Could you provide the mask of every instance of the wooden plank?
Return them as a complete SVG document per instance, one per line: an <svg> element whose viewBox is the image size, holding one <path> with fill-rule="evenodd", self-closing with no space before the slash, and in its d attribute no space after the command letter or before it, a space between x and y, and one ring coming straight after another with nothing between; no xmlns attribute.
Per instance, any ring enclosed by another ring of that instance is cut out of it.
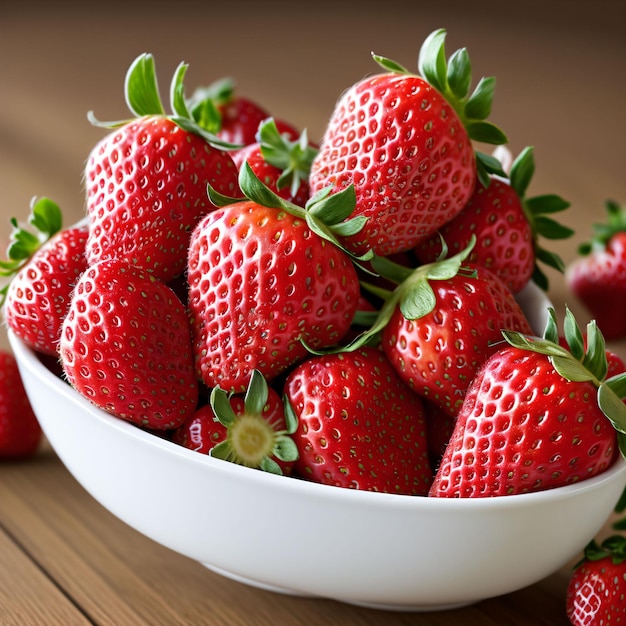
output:
<svg viewBox="0 0 626 626"><path fill-rule="evenodd" d="M31 559L15 542L0 525L0 553L1 557L0 574L0 625L5 626L35 626L43 624L63 624L67 626L84 626L90 623L82 612Z"/></svg>

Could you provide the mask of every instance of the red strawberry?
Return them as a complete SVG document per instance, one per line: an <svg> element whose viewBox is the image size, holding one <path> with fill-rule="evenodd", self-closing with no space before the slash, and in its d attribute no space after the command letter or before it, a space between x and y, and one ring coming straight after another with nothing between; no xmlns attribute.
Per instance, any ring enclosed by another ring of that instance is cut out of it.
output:
<svg viewBox="0 0 626 626"><path fill-rule="evenodd" d="M296 471L300 476L319 483L357 489L402 494L425 495L433 478L428 458L422 401L397 376L383 354L378 349L365 347L353 352L312 357L296 367L288 376L284 390L286 401L298 420L298 428L294 437L299 451Z"/></svg>
<svg viewBox="0 0 626 626"><path fill-rule="evenodd" d="M282 198L303 207L309 199L310 194L308 182L311 162L317 151L309 142L305 131L297 140L292 140L280 134L274 120L270 119L260 125L258 136L258 141L249 145L233 154L233 160L238 168L246 161L254 173L264 184Z"/></svg>
<svg viewBox="0 0 626 626"><path fill-rule="evenodd" d="M90 231L86 252L90 264L103 260L122 258L140 266L166 282L183 272L190 232L197 222L213 208L207 196L207 184L226 195L237 195L237 172L231 156L214 146L224 146L200 128L190 116L182 92L182 80L187 67L181 64L175 75L172 88L172 102L173 116L166 116L160 100L151 55L140 55L130 67L126 78L127 102L138 119L124 123L95 146L89 157L85 172L87 203L90 220ZM109 127L117 124L101 124L92 119L94 123Z"/></svg>
<svg viewBox="0 0 626 626"><path fill-rule="evenodd" d="M308 354L305 343L314 349L337 343L348 331L358 302L359 288L357 276L349 256L335 245L331 232L353 208L353 196L346 195L347 206L337 213L339 197L334 196L329 206L326 199L311 203L307 211L284 201L261 184L246 163L241 171L241 187L250 199L225 206L207 215L194 230L189 249L188 278L190 290L189 305L191 314L198 376L208 386L238 392L245 390L252 371L257 368L268 381ZM322 224L326 205L333 209L333 225Z"/></svg>
<svg viewBox="0 0 626 626"><path fill-rule="evenodd" d="M466 390L475 374L482 364L498 347L494 344L502 340L501 328L531 333L530 326L519 305L503 283L485 268L462 264L471 249L471 244L466 250L447 259L413 269L404 267L384 258L375 258L371 264L383 275L399 284L387 297L372 327L351 344L353 348L380 332L384 352L402 380L415 391L453 417L457 415Z"/></svg>
<svg viewBox="0 0 626 626"><path fill-rule="evenodd" d="M188 319L185 308L172 290L141 268L123 261L105 261L92 266L82 275L75 288L69 311L63 323L59 352L64 371L71 385L97 406L116 416L147 428L160 430L176 428L196 410L198 396L198 386L195 376Z"/></svg>
<svg viewBox="0 0 626 626"><path fill-rule="evenodd" d="M357 203L355 214L369 219L358 235L346 239L345 246L359 254L369 249L382 256L410 249L462 210L473 192L478 166L483 181L491 160L480 158L477 166L471 139L497 144L506 142L505 134L485 120L490 111L494 85L494 79L483 79L472 95L468 96L471 79L470 61L464 49L457 52L447 65L444 49L445 30L437 30L429 36L422 47L419 59L420 76L412 74L396 63L378 56L373 57L387 72L361 80L343 93L332 114L311 169L310 186L313 194L329 186L339 190L351 184L356 187Z"/></svg>
<svg viewBox="0 0 626 626"><path fill-rule="evenodd" d="M544 339L530 338L518 333L502 332L508 343L486 361L468 390L453 433L432 485L430 495L434 497L482 497L515 494L548 489L580 481L603 472L615 461L619 436L623 444L626 430L626 405L618 399L626 387L626 373L606 380L607 363L604 351L604 340L592 322L588 327L589 347L580 359L573 356L582 352L581 335L570 312L566 314L565 334L571 352L559 345L554 314L552 310Z"/></svg>
<svg viewBox="0 0 626 626"><path fill-rule="evenodd" d="M532 148L526 148L515 161L511 169L509 181L493 178L487 186L478 181L473 194L462 211L416 248L417 257L423 263L434 262L442 253L442 237L450 253L457 253L466 247L472 234L476 235L477 243L469 256L468 261L485 267L497 275L513 293L517 293L533 278L536 284L547 290L548 280L537 265L539 260L560 271L564 270L563 261L556 255L539 246L538 238L561 239L571 236L574 232L544 215L564 210L570 205L558 196L548 195L526 198L525 193L534 172L534 161Z"/></svg>
<svg viewBox="0 0 626 626"><path fill-rule="evenodd" d="M29 457L35 454L40 444L42 436L40 426L34 414L24 388L15 358L12 354L4 350L0 350L0 459L19 459Z"/></svg>
<svg viewBox="0 0 626 626"><path fill-rule="evenodd" d="M617 339L626 336L626 208L612 201L607 201L606 206L608 214L608 223L594 225L594 235L591 241L580 246L579 251L582 256L575 261L567 268L566 275L567 284L576 297L582 302L595 319L606 339Z"/></svg>
<svg viewBox="0 0 626 626"><path fill-rule="evenodd" d="M278 474L289 475L298 455L297 449L291 437L296 427L295 422L286 422L283 401L275 390L268 386L262 375L256 369L252 375L245 395L228 395L218 387L211 390L210 405L203 406L174 432L173 438L175 442L193 450L242 465Z"/></svg>
<svg viewBox="0 0 626 626"><path fill-rule="evenodd" d="M566 614L573 626L593 626L603 624L615 624L626 623L626 537L615 535L604 540L600 546L594 539L586 548L583 560L576 566L569 582L566 599Z"/></svg>
<svg viewBox="0 0 626 626"><path fill-rule="evenodd" d="M250 99L236 94L232 80L227 78L216 81L207 87L196 90L190 99L189 105L192 115L202 127L229 143L245 146L256 142L257 131L261 123L271 117L270 113L262 106ZM281 134L287 134L289 139L296 140L300 133L288 122L277 119L276 124Z"/></svg>
<svg viewBox="0 0 626 626"><path fill-rule="evenodd" d="M11 281L2 291L5 319L9 328L27 344L38 352L56 356L62 321L68 309L72 288L86 267L85 248L87 237L87 226L78 226L63 230L61 212L57 204L46 198L41 198L32 204L30 222L40 232L37 236L19 227L16 220L12 220L14 231L8 252L9 260L0 264L0 275L11 276Z"/></svg>

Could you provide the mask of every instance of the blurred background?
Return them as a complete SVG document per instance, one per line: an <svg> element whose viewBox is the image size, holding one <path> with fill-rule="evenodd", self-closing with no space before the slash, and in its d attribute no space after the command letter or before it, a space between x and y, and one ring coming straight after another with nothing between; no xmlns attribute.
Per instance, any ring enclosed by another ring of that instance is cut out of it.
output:
<svg viewBox="0 0 626 626"><path fill-rule="evenodd" d="M626 99L626 9L622 0L493 2L402 2L393 0L377 3L315 1L308 3L279 2L177 3L137 3L112 1L105 5L23 2L0 5L0 253L4 256L12 216L27 218L31 197L46 195L61 204L68 224L83 216L82 168L90 150L106 131L91 126L85 116L90 109L102 120L125 119L128 115L122 91L126 69L139 52L153 53L165 102L172 73L181 60L189 64L186 80L187 93L226 75L234 78L239 93L259 102L272 114L307 129L312 139L320 139L337 97L345 88L378 68L369 55L372 51L391 58L414 70L421 42L434 28L447 28L447 53L467 46L473 63L474 84L484 74L498 77L492 120L507 132L514 154L527 145L534 145L537 170L528 194L559 193L573 204L560 221L577 224L577 236L555 246L567 262L575 256L576 245L590 234L591 223L603 218L606 198L626 202L624 103ZM554 289L562 289L561 277L550 271Z"/></svg>

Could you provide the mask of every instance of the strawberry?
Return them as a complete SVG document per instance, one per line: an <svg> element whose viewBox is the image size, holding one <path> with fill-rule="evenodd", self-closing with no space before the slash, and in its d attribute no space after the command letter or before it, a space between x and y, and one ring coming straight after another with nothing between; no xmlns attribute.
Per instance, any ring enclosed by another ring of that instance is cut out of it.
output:
<svg viewBox="0 0 626 626"><path fill-rule="evenodd" d="M582 244L579 248L580 257L570 264L566 272L566 281L571 291L594 317L607 340L619 339L626 336L626 208L613 201L607 201L606 206L608 217L607 223L594 225L594 232L590 241Z"/></svg>
<svg viewBox="0 0 626 626"><path fill-rule="evenodd" d="M342 221L354 208L354 197L349 187L341 196L311 198L306 210L283 200L262 184L246 163L240 172L240 185L248 199L235 201L231 198L221 198L211 190L211 198L222 207L208 214L198 225L191 236L188 265L189 299L198 377L209 387L219 386L227 392L243 392L253 370L258 369L268 381L308 354L307 347L319 348L337 343L348 331L359 299L359 284L351 258L338 245L333 233L360 225Z"/></svg>
<svg viewBox="0 0 626 626"><path fill-rule="evenodd" d="M606 538L600 545L593 539L586 547L582 561L576 565L568 585L566 599L566 614L573 626L591 626L603 624L615 624L626 623L626 536L614 535Z"/></svg>
<svg viewBox="0 0 626 626"><path fill-rule="evenodd" d="M0 460L29 458L36 453L42 438L41 428L33 411L24 388L16 360L12 354L4 350L0 350Z"/></svg>
<svg viewBox="0 0 626 626"><path fill-rule="evenodd" d="M341 487L400 494L425 495L433 478L429 463L422 401L398 377L382 352L374 348L364 347L353 352L314 356L300 364L288 375L284 388L287 410L293 411L299 423L294 437L299 453L295 468L298 475L312 481Z"/></svg>
<svg viewBox="0 0 626 626"><path fill-rule="evenodd" d="M298 455L297 449L291 437L296 427L296 422L286 422L283 402L277 392L269 386L259 371L255 370L252 374L246 395L228 395L218 387L211 390L210 403L201 407L173 433L173 441L193 450L242 465L278 474L289 475Z"/></svg>
<svg viewBox="0 0 626 626"><path fill-rule="evenodd" d="M259 126L258 141L247 146L233 154L233 160L238 168L246 161L254 173L264 184L281 197L299 206L304 206L310 197L308 181L311 163L317 151L309 142L305 131L295 140L291 140L287 137L280 134L274 120L269 118Z"/></svg>
<svg viewBox="0 0 626 626"><path fill-rule="evenodd" d="M0 263L0 275L10 277L10 283L4 287L0 304L4 304L4 316L8 327L29 346L43 354L56 355L62 322L68 307L73 286L87 266L85 247L88 233L86 225L62 229L62 214L57 204L45 197L32 202L29 221L38 232L34 234L19 226L15 219L11 220L13 226L12 241L8 250L9 261Z"/></svg>
<svg viewBox="0 0 626 626"><path fill-rule="evenodd" d="M236 94L233 81L228 78L223 78L206 87L197 89L192 95L189 101L189 108L194 118L201 127L214 134L222 140L232 144L246 146L257 141L257 131L262 122L271 117L268 111L258 103L248 98ZM288 139L295 140L300 134L292 124L278 118L275 122L281 134L286 134Z"/></svg>
<svg viewBox="0 0 626 626"><path fill-rule="evenodd" d="M467 249L451 258L412 269L397 264L386 258L375 257L372 262L374 268L399 284L394 291L386 294L385 301L374 324L350 345L357 346L380 332L383 350L401 379L415 391L452 417L456 416L463 401L465 391L480 366L497 348L495 344L501 340L501 328L531 333L527 319L511 293L497 277L484 268L463 263L473 244L473 239Z"/></svg>
<svg viewBox="0 0 626 626"><path fill-rule="evenodd" d="M171 90L173 116L165 115L159 95L152 55L141 55L131 65L126 76L126 99L136 119L124 122L100 123L91 115L93 124L115 129L97 144L90 153L85 170L87 208L90 220L90 231L85 252L90 264L105 260L123 258L146 269L166 283L184 271L190 231L212 207L207 195L208 183L224 194L237 194L237 171L231 157L221 149L229 146L202 129L193 119L187 108L183 93L183 78L188 66L181 64L175 73Z"/></svg>
<svg viewBox="0 0 626 626"><path fill-rule="evenodd" d="M411 249L462 210L472 194L478 172L483 181L496 161L482 154L475 155L471 140L500 144L507 140L503 132L485 120L490 112L495 82L493 78L482 79L470 96L471 74L470 62L465 49L459 50L446 62L444 47L446 32L442 29L432 33L421 48L418 64L421 75L413 74L395 62L380 56L373 57L386 72L363 79L346 90L337 103L322 139L319 152L311 167L310 186L313 194L329 186L338 191L351 183L356 187L357 203L355 214L369 218L364 229L344 241L348 249L360 254L371 248L377 255L384 256Z"/></svg>
<svg viewBox="0 0 626 626"><path fill-rule="evenodd" d="M478 180L473 194L462 211L416 248L416 255L421 263L433 262L440 256L442 249L441 237L452 254L458 252L466 247L472 234L476 235L477 243L467 261L485 267L497 275L514 294L518 292L532 279L538 285L547 291L549 281L537 264L539 260L562 272L565 266L560 256L541 247L538 241L540 236L550 239L563 239L572 235L574 231L557 223L546 215L565 210L570 205L557 195L544 195L526 199L525 193L535 169L533 149L529 147L522 151L511 167L509 181L493 177L486 186Z"/></svg>
<svg viewBox="0 0 626 626"><path fill-rule="evenodd" d="M606 379L607 366L604 339L593 321L587 326L588 348L584 349L582 335L571 312L567 309L564 328L569 351L560 345L554 313L551 309L543 339L503 330L507 343L485 362L467 392L452 435L430 490L432 497L483 497L516 494L553 488L583 480L606 470L615 461L618 443L626 455L626 405L619 399L626 396L626 373Z"/></svg>
<svg viewBox="0 0 626 626"><path fill-rule="evenodd" d="M99 262L86 270L76 285L68 313L63 323L59 349L60 358L66 377L73 387L97 406L120 418L147 428L160 430L176 428L196 410L198 396L198 386L195 376L188 319L185 308L172 290L143 269L125 261Z"/></svg>

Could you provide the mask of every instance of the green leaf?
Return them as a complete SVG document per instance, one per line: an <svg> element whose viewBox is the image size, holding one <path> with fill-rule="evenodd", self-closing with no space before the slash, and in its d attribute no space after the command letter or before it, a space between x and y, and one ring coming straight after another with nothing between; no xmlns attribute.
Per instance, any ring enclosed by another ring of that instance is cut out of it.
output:
<svg viewBox="0 0 626 626"><path fill-rule="evenodd" d="M188 68L188 64L180 63L173 76L170 89L170 106L175 114L184 118L191 119L193 118L187 107L184 90L184 77Z"/></svg>
<svg viewBox="0 0 626 626"><path fill-rule="evenodd" d="M406 320L415 320L423 317L432 311L436 304L436 298L432 288L425 277L423 280L412 282L408 288L403 291L399 303L400 310Z"/></svg>
<svg viewBox="0 0 626 626"><path fill-rule="evenodd" d="M605 383L601 383L598 388L598 404L600 408L605 415L611 422L616 430L622 434L626 434L626 405L610 387Z"/></svg>
<svg viewBox="0 0 626 626"><path fill-rule="evenodd" d="M291 437L284 435L276 437L275 445L272 452L275 457L284 462L295 462L299 457L299 452L297 446Z"/></svg>
<svg viewBox="0 0 626 626"><path fill-rule="evenodd" d="M555 194L545 194L525 199L525 209L533 215L549 213L555 213L563 211L570 207L570 203L559 196Z"/></svg>
<svg viewBox="0 0 626 626"><path fill-rule="evenodd" d="M554 343L559 343L559 338L558 325L556 319L556 313L553 307L548 307L548 318L543 334L543 338L547 341Z"/></svg>
<svg viewBox="0 0 626 626"><path fill-rule="evenodd" d="M246 200L246 198L244 197L237 198L226 196L222 194L216 190L209 184L207 184L207 192L210 200L214 205L218 207L222 207L226 206Z"/></svg>
<svg viewBox="0 0 626 626"><path fill-rule="evenodd" d="M239 171L239 184L246 197L261 205L266 207L280 209L292 212L291 207L295 208L295 205L291 205L269 189L256 175L251 168L247 161L245 161ZM303 211L301 211L298 216L303 217Z"/></svg>
<svg viewBox="0 0 626 626"><path fill-rule="evenodd" d="M282 475L283 473L279 465L273 460L265 456L260 462L259 469L266 472L277 475Z"/></svg>
<svg viewBox="0 0 626 626"><path fill-rule="evenodd" d="M471 63L466 47L456 51L451 56L448 62L447 77L447 81L450 89L456 98L463 99L468 95L471 82Z"/></svg>
<svg viewBox="0 0 626 626"><path fill-rule="evenodd" d="M471 120L466 123L466 128L471 139L478 142L486 143L496 145L506 144L508 139L501 129L489 122L483 121L473 121Z"/></svg>
<svg viewBox="0 0 626 626"><path fill-rule="evenodd" d="M322 220L326 225L335 225L349 217L354 211L356 207L356 193L353 183L335 194L329 195L317 202L307 204L307 211L312 215Z"/></svg>
<svg viewBox="0 0 626 626"><path fill-rule="evenodd" d="M616 375L615 375L605 381L605 384L611 388L616 394L619 398L626 399L626 373L621 373Z"/></svg>
<svg viewBox="0 0 626 626"><path fill-rule="evenodd" d="M564 356L552 355L550 359L555 369L562 377L571 382L595 381L593 374L579 362L574 359L570 356Z"/></svg>
<svg viewBox="0 0 626 626"><path fill-rule="evenodd" d="M227 428L231 427L235 422L237 418L235 413L230 403L229 397L225 391L218 387L214 387L211 391L209 399L210 405L216 417L214 418Z"/></svg>
<svg viewBox="0 0 626 626"><path fill-rule="evenodd" d="M445 52L445 47L446 29L439 29L432 32L425 40L420 50L418 58L418 68L421 75L434 87L444 94L447 90L447 64Z"/></svg>
<svg viewBox="0 0 626 626"><path fill-rule="evenodd" d="M268 386L263 374L255 368L252 373L244 399L245 412L249 415L257 415L261 416L268 401Z"/></svg>
<svg viewBox="0 0 626 626"><path fill-rule="evenodd" d="M481 79L466 104L464 109L465 117L469 120L484 120L490 115L492 106L495 86L495 78L491 77Z"/></svg>
<svg viewBox="0 0 626 626"><path fill-rule="evenodd" d="M364 227L369 218L362 216L357 216L349 220L333 225L331 229L337 236L344 237L352 236L358 234Z"/></svg>
<svg viewBox="0 0 626 626"><path fill-rule="evenodd" d="M575 232L570 228L562 225L548 217L541 215L537 215L534 220L535 232L544 237L551 240L564 239L571 237Z"/></svg>
<svg viewBox="0 0 626 626"><path fill-rule="evenodd" d="M389 72L403 74L410 74L410 72L404 67L398 63L386 57L381 56L376 54L372 52L371 54L374 61L384 69Z"/></svg>
<svg viewBox="0 0 626 626"><path fill-rule="evenodd" d="M222 115L212 99L208 99L202 101L195 105L191 112L192 117L199 126L206 131L212 134L216 134L221 130L222 124Z"/></svg>
<svg viewBox="0 0 626 626"><path fill-rule="evenodd" d="M626 434L623 433L619 431L617 432L618 446L618 447L623 458L626 459Z"/></svg>
<svg viewBox="0 0 626 626"><path fill-rule="evenodd" d="M535 259L541 261L550 267L562 273L565 271L565 264L561 257L557 254L549 251L537 245L535 248Z"/></svg>
<svg viewBox="0 0 626 626"><path fill-rule="evenodd" d="M494 174L506 178L508 174L503 170L502 163L496 157L476 150L476 159L488 174ZM482 185L486 187L487 185Z"/></svg>
<svg viewBox="0 0 626 626"><path fill-rule="evenodd" d="M44 234L49 238L61 230L63 223L62 213L58 204L46 197L31 201L31 214L28 221L39 231Z"/></svg>
<svg viewBox="0 0 626 626"><path fill-rule="evenodd" d="M585 354L584 339L582 332L573 314L567 306L564 323L564 335L570 351L574 358L580 361L584 358ZM555 343L558 343L558 335L552 339Z"/></svg>
<svg viewBox="0 0 626 626"><path fill-rule="evenodd" d="M151 54L144 53L138 56L131 65L126 75L125 84L125 93L127 105L133 114L138 117L149 115L164 115L165 113L160 97L155 70L154 59Z"/></svg>
<svg viewBox="0 0 626 626"><path fill-rule="evenodd" d="M285 393L283 396L284 411L284 415L286 424L286 430L287 434L293 434L297 431L298 425L299 420L287 395Z"/></svg>
<svg viewBox="0 0 626 626"><path fill-rule="evenodd" d="M526 147L519 154L511 166L510 179L512 187L520 198L525 198L528 187L534 175L535 170L534 151L533 147Z"/></svg>
<svg viewBox="0 0 626 626"><path fill-rule="evenodd" d="M209 451L209 455L212 457L227 461L230 461L233 455L232 444L227 440L217 444Z"/></svg>
<svg viewBox="0 0 626 626"><path fill-rule="evenodd" d="M531 279L539 288L545 292L547 292L549 287L549 282L545 274L536 263L533 269L533 273Z"/></svg>
<svg viewBox="0 0 626 626"><path fill-rule="evenodd" d="M587 348L585 356L583 360L583 365L600 381L605 379L608 368L606 353L606 347L604 338L595 321L593 319L587 326L586 330L587 336Z"/></svg>

